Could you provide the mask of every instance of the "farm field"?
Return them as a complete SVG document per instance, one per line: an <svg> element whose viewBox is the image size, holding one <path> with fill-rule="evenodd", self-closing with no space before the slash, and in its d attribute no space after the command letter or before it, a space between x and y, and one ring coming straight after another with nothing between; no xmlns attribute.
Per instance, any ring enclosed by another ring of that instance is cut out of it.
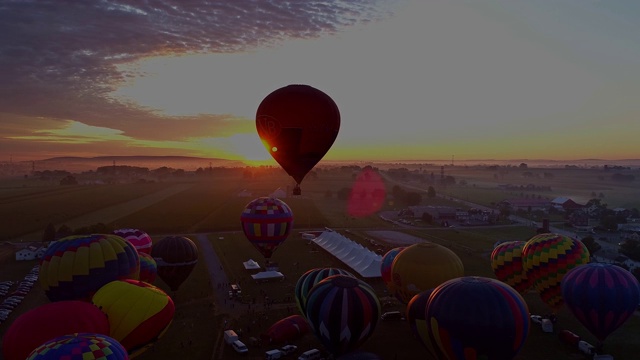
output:
<svg viewBox="0 0 640 360"><path fill-rule="evenodd" d="M175 293L158 278L154 284L171 295L176 305L174 320L166 334L149 350L135 359L263 359L263 352L276 346L250 346L249 355L241 357L220 341L225 321L228 327L242 330L244 341L251 336L257 337L276 321L298 312L292 293L297 280L306 270L316 267L347 267L336 259L302 238L298 232L309 229L317 230L329 227L362 244L370 246L366 240L372 238L387 250L399 245L375 233L379 230L397 231L449 247L459 256L465 267L465 275L493 277L488 256L496 240L525 240L534 235L534 229L517 226L455 229L429 228L401 228L383 221L374 215L359 218L348 215L346 202L335 195L340 189L352 187L354 180L353 171L322 171L319 176L303 183L301 197L284 199L295 213L294 230L289 237L275 252L271 260L277 264L286 278L280 282L255 283L241 263L250 259L264 263L262 256L246 239L240 229L239 215L245 205L255 197L268 195L276 189L293 185L285 174L274 172L251 179L229 176L196 181L167 182L152 184L74 189L55 187L32 189L16 188L16 193L6 190L0 191L0 210L19 204L22 216L21 231L7 232L6 237L39 231L49 220L58 225L72 222L83 214L123 207L119 214L110 212L108 225L114 227L133 227L145 230L157 241L167 235L183 235L189 237L201 248L201 243L195 239L204 234L218 256L229 281L241 284L245 303L234 303L234 308L229 312L230 299L220 303L216 294L218 284L210 279L206 261L202 257L191 275ZM569 329L594 345L595 338L564 308L558 315L558 327L553 334L544 333L534 323L524 348L516 359L587 359L584 355L560 342L556 332L561 328ZM413 336L405 321L380 321L373 335L360 349L381 355L383 359L429 358L429 354ZM605 350L617 359L632 359L640 350L640 316L635 316L606 339ZM10 245L1 245L0 280L19 280L37 261L18 262L14 260ZM28 310L48 301L42 289L37 284L6 322L0 324L0 338L15 317ZM389 295L380 279L367 280L386 304L383 311L404 310L404 306ZM532 314L546 314L548 310L535 291L531 291L524 296ZM180 185L180 191L168 193L143 207L125 208L139 198L166 190ZM300 352L313 347L323 348L311 333L295 342ZM64 212L65 216L54 217L49 213L62 204L77 204ZM397 208L390 199L381 205L383 211ZM264 306L265 295L275 303L271 306ZM238 197L243 189L250 193L252 197ZM386 183L387 194L394 184ZM486 173L480 179L492 180ZM469 189L481 192L479 185ZM11 223L5 223L3 227L11 227ZM472 176L461 172L459 176ZM87 196L93 201L83 201Z"/></svg>

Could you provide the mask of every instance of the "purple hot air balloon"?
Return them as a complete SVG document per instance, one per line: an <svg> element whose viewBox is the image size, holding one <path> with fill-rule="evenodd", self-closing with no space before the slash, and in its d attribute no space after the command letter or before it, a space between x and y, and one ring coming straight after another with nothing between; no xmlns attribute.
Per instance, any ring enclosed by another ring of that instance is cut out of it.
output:
<svg viewBox="0 0 640 360"><path fill-rule="evenodd" d="M296 301L298 308L303 315L306 315L306 311L305 306L308 294L313 286L322 280L334 275L344 275L354 277L351 273L343 269L329 267L327 268L316 268L306 271L298 280L294 292Z"/></svg>
<svg viewBox="0 0 640 360"><path fill-rule="evenodd" d="M589 263L570 270L564 277L562 281L562 293L565 303L577 319L602 343L609 335L623 324L632 316L640 301L640 292L639 283L635 276L628 271L616 265L597 263Z"/></svg>
<svg viewBox="0 0 640 360"><path fill-rule="evenodd" d="M429 341L451 360L499 359L504 360L513 359L521 350L527 338L530 327L529 311L526 303L519 293L507 284L491 278L469 276L448 280L434 289L427 304L425 318L428 325Z"/></svg>
<svg viewBox="0 0 640 360"><path fill-rule="evenodd" d="M240 217L242 229L246 237L253 246L268 260L269 260L278 246L286 240L293 225L293 214L289 206L283 201L277 198L267 197L259 197L247 204Z"/></svg>
<svg viewBox="0 0 640 360"><path fill-rule="evenodd" d="M323 280L314 286L309 293L306 304L307 319L315 335L329 352L337 357L355 350L369 338L375 329L381 312L379 301L372 287L363 281L353 277L344 275L333 275Z"/></svg>
<svg viewBox="0 0 640 360"><path fill-rule="evenodd" d="M119 342L112 338L103 334L85 333L75 333L51 339L32 351L27 360L40 360L79 359L88 360L92 359L111 360L129 360L127 351Z"/></svg>
<svg viewBox="0 0 640 360"><path fill-rule="evenodd" d="M127 228L123 228L114 230L113 233L129 241L136 249L140 253L145 253L150 254L152 246L152 240L150 236L145 232L141 230L137 229Z"/></svg>

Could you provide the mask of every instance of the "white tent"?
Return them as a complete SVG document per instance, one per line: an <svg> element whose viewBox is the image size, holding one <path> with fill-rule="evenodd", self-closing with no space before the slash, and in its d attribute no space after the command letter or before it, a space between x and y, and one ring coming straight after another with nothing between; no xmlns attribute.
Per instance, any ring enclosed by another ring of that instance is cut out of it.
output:
<svg viewBox="0 0 640 360"><path fill-rule="evenodd" d="M259 264L255 261L252 259L249 260L243 263L244 267L244 268L248 270L254 270L259 269L261 268Z"/></svg>
<svg viewBox="0 0 640 360"><path fill-rule="evenodd" d="M324 231L312 241L322 248L336 257L364 278L379 277L381 276L380 268L382 256L375 253L358 243L354 242L340 234L333 231Z"/></svg>
<svg viewBox="0 0 640 360"><path fill-rule="evenodd" d="M254 280L259 281L265 281L275 279L280 279L280 280L284 278L284 276L281 272L277 271L264 271L251 275L251 276Z"/></svg>

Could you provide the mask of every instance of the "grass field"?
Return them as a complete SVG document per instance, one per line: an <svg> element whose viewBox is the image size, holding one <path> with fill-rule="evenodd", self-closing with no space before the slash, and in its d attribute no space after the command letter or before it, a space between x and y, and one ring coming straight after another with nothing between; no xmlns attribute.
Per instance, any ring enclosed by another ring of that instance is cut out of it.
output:
<svg viewBox="0 0 640 360"><path fill-rule="evenodd" d="M398 230L451 248L463 261L466 275L494 277L489 263L489 253L496 240L525 240L533 235L533 228L509 227L466 229L398 229L374 215L363 218L354 218L348 214L346 201L336 198L336 191L352 185L354 177L350 171L328 171L303 184L303 197L285 199L295 213L294 232L275 252L272 258L286 277L283 282L254 283L241 263L251 258L263 264L264 258L246 239L240 230L239 213L253 197L237 197L239 191L248 190L255 197L267 195L278 188L292 185L287 176L277 172L249 180L238 177L223 177L193 182L187 189L138 211L124 214L111 224L120 227L137 227L152 234L155 242L167 234L185 235L195 240L196 233L205 233L221 260L227 277L242 284L244 301L253 305L237 303L243 310L240 315L234 316L221 312L215 297L216 284L211 284L205 261L200 261L186 282L174 293L158 278L154 284L171 294L176 306L176 314L170 328L154 347L136 359L229 359L242 358L226 348L220 358L220 339L224 319L234 328L243 330L243 338L257 337L276 321L286 316L298 313L293 296L294 285L301 274L314 267L346 267L335 258L302 239L298 232L305 229L334 228L356 241L367 244L364 239L373 237L367 231L373 229ZM63 217L54 214L60 207L68 219L75 214L125 203L137 197L167 188L170 184L160 183L139 187L135 185L71 189L56 187L3 189L0 193L0 209L20 208L23 219L14 220L23 233L33 231L45 222ZM558 328L570 329L592 344L596 341L582 325L577 322L566 308L558 314L558 327L553 334L543 333L539 327L533 325L525 346L517 359L586 359L584 355L560 342L557 337ZM362 350L378 353L383 359L429 358L428 353L412 335L407 322L379 322L373 336L362 346ZM617 359L633 359L640 350L640 317L635 316L606 339L605 350ZM36 262L16 262L9 244L0 247L0 281L21 279ZM7 321L0 325L0 337L16 317L28 310L48 301L42 289L37 284ZM534 291L524 295L532 314L544 314L549 311ZM300 351L313 347L323 348L311 333L296 341ZM383 283L376 279L368 281L382 300L389 298ZM251 347L247 359L263 359L263 352L273 347ZM383 311L404 310L404 305L392 299ZM276 304L267 310L262 303L266 295ZM491 172L477 177L488 184L492 179ZM394 209L393 200L383 203L384 209ZM20 233L14 229L5 229L5 236ZM467 187L482 195L482 186ZM4 223L3 227L11 227L12 223ZM91 201L83 201L83 197L90 197ZM480 196L470 192L469 197ZM387 184L388 194L392 185ZM395 244L386 244L390 249ZM328 191L334 194L326 197Z"/></svg>

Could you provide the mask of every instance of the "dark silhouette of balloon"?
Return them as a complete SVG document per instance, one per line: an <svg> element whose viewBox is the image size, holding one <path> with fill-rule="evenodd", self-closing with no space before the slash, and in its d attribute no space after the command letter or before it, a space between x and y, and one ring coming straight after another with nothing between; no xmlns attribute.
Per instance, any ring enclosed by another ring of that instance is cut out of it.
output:
<svg viewBox="0 0 640 360"><path fill-rule="evenodd" d="M85 333L76 333L58 337L48 341L38 347L29 354L27 360L43 360L78 359L89 360L93 359L108 360L128 360L129 358L126 350L119 342L112 338L103 334Z"/></svg>
<svg viewBox="0 0 640 360"><path fill-rule="evenodd" d="M411 298L421 292L434 288L444 282L453 278L464 276L464 268L461 260L454 252L443 246L428 242L424 242L409 246L396 255L391 270L392 274L391 293L402 302L407 305Z"/></svg>
<svg viewBox="0 0 640 360"><path fill-rule="evenodd" d="M97 306L107 315L110 326L110 336L119 341L132 357L139 355L155 343L167 330L173 319L175 308L173 301L164 291L150 284L137 280L122 280L108 283L98 290L93 297L92 302Z"/></svg>
<svg viewBox="0 0 640 360"><path fill-rule="evenodd" d="M523 267L522 251L526 242L524 241L511 241L502 243L496 246L492 252L490 257L491 261L491 265L497 279L506 283L518 291L523 294L531 287L531 283L526 276Z"/></svg>
<svg viewBox="0 0 640 360"><path fill-rule="evenodd" d="M400 251L404 250L407 247L397 247L390 250L384 254L381 260L381 277L387 288L391 293L392 289L391 286L392 279L392 275L391 271L393 262Z"/></svg>
<svg viewBox="0 0 640 360"><path fill-rule="evenodd" d="M150 236L145 232L138 229L124 228L122 229L117 229L113 231L114 234L119 236L129 241L136 249L140 253L145 253L150 254L152 246L152 240Z"/></svg>
<svg viewBox="0 0 640 360"><path fill-rule="evenodd" d="M157 264L153 257L149 254L142 252L139 253L140 263L140 271L139 280L149 283L153 283L157 276Z"/></svg>
<svg viewBox="0 0 640 360"><path fill-rule="evenodd" d="M413 296L407 305L406 312L406 318L409 322L410 328L413 334L429 352L433 357L443 360L444 356L437 346L436 348L429 339L428 330L429 325L427 323L425 317L427 304L430 296L434 289L430 289Z"/></svg>
<svg viewBox="0 0 640 360"><path fill-rule="evenodd" d="M337 137L340 126L340 115L339 110L333 99L323 92L308 85L294 84L277 89L264 98L257 109L256 118L256 126L258 134L270 154L280 165L297 183L297 190L293 194L299 194L299 186L308 172L321 160L331 147Z"/></svg>
<svg viewBox="0 0 640 360"><path fill-rule="evenodd" d="M330 276L337 275L344 275L354 277L351 273L343 269L330 267L328 268L316 268L306 271L297 281L294 292L297 306L300 311L303 315L306 315L306 307L305 307L308 294L312 287L316 284Z"/></svg>
<svg viewBox="0 0 640 360"><path fill-rule="evenodd" d="M277 198L267 197L260 197L253 200L246 205L240 217L242 228L245 236L254 247L269 261L276 248L286 240L293 225L293 214L289 206L283 201Z"/></svg>
<svg viewBox="0 0 640 360"><path fill-rule="evenodd" d="M99 308L88 302L75 300L64 300L42 305L23 313L14 320L4 334L2 348L5 360L25 360L33 350L49 340L68 334L87 332L108 335L110 330L108 318Z"/></svg>
<svg viewBox="0 0 640 360"><path fill-rule="evenodd" d="M44 254L39 266L39 276L41 285L50 301L71 300L84 300L89 301L93 293L106 283L115 280L129 278L137 279L139 275L139 257L138 253L132 244L121 237L113 234L94 234L86 235L71 236L52 242Z"/></svg>
<svg viewBox="0 0 640 360"><path fill-rule="evenodd" d="M370 285L354 277L343 275L333 275L321 281L310 289L306 304L306 317L315 335L329 352L335 356L339 356L355 350L367 340L376 328L380 314L380 306L378 298Z"/></svg>
<svg viewBox="0 0 640 360"><path fill-rule="evenodd" d="M463 360L480 359L496 359L505 360L515 358L523 347L530 330L529 310L525 301L517 291L503 282L493 279L481 277L460 277L445 282L434 289L427 304L425 318L428 325L429 341L449 359Z"/></svg>
<svg viewBox="0 0 640 360"><path fill-rule="evenodd" d="M304 317L300 315L292 315L279 320L269 327L265 333L260 337L268 344L278 344L289 343L297 339L310 332L311 328Z"/></svg>
<svg viewBox="0 0 640 360"><path fill-rule="evenodd" d="M522 251L523 265L526 276L539 294L542 299L555 313L562 307L563 303L561 284L562 279L567 272L575 267L589 262L589 251L582 242L563 235L552 233L543 233L535 236L527 241Z"/></svg>
<svg viewBox="0 0 640 360"><path fill-rule="evenodd" d="M624 324L634 313L640 302L640 286L635 276L628 271L616 265L597 263L591 263L575 267L564 276L561 283L562 295L565 303L574 315L601 343L614 331Z"/></svg>
<svg viewBox="0 0 640 360"><path fill-rule="evenodd" d="M158 241L152 248L151 255L157 263L157 274L173 291L177 291L180 286L189 276L196 265L198 260L198 249L195 243L187 237L181 236L167 236Z"/></svg>

